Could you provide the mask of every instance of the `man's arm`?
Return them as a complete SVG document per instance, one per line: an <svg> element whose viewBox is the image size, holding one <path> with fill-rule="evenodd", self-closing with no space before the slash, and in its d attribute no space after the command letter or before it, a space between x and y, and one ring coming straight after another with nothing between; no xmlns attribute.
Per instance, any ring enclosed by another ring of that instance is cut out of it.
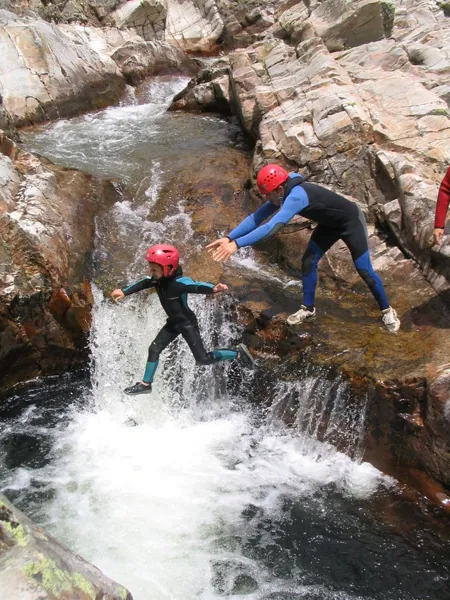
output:
<svg viewBox="0 0 450 600"><path fill-rule="evenodd" d="M441 183L438 195L435 218L435 227L444 229L446 216L450 201L450 166Z"/></svg>
<svg viewBox="0 0 450 600"><path fill-rule="evenodd" d="M306 193L301 187L296 186L287 197L281 208L275 216L268 222L252 231L246 235L233 240L238 248L251 245L268 238L273 235L286 224L308 204L308 198Z"/></svg>
<svg viewBox="0 0 450 600"><path fill-rule="evenodd" d="M443 179L440 186L436 207L435 218L435 226L433 234L434 241L437 245L441 244L444 231L446 216L450 201L450 166L446 174Z"/></svg>
<svg viewBox="0 0 450 600"><path fill-rule="evenodd" d="M235 228L226 236L232 241L251 232L276 211L279 208L271 202L268 201L252 214L247 217Z"/></svg>
<svg viewBox="0 0 450 600"><path fill-rule="evenodd" d="M130 295L140 291L144 289L148 289L154 287L156 282L152 277L145 277L145 278L126 287L122 289L124 296Z"/></svg>

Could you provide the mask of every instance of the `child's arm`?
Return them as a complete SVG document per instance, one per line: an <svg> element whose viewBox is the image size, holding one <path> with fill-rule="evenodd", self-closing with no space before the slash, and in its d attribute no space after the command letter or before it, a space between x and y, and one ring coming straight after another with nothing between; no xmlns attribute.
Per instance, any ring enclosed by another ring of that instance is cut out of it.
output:
<svg viewBox="0 0 450 600"><path fill-rule="evenodd" d="M174 287L174 291L178 294L202 294L209 295L223 291L228 290L228 287L224 284L220 283L216 285L210 283L202 282L197 282L188 277L183 277L178 279Z"/></svg>
<svg viewBox="0 0 450 600"><path fill-rule="evenodd" d="M110 297L114 300L119 300L127 296L140 291L144 289L148 289L154 287L155 283L154 279L150 277L147 277L122 289L116 289L111 292Z"/></svg>

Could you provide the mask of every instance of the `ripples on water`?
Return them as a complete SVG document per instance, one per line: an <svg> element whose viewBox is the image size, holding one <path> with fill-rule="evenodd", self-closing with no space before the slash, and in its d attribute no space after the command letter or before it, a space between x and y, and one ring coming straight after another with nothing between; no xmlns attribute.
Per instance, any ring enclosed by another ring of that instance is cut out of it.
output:
<svg viewBox="0 0 450 600"><path fill-rule="evenodd" d="M151 397L127 398L119 390L141 377L148 345L166 319L154 298L140 293L119 305L111 305L97 288L91 343L92 365L90 380L78 380L72 375L35 382L24 393L12 394L2 410L3 421L0 436L0 482L10 499L77 552L128 588L136 600L212 600L226 597L253 600L439 600L450 597L447 537L416 506L401 501L394 482L368 464L356 461L332 447L340 431L346 430L345 450L357 459L363 442L365 402L353 407L343 383L331 384L312 374L295 383L274 382L270 393L275 399L270 410L249 406L246 399L253 378L232 364L198 368L182 342L177 342L162 357ZM178 213L158 221L151 216L166 173L191 156L192 150L230 144L230 126L222 120L164 113L171 95L184 86L185 80L158 79L127 100L133 103L35 129L24 136L29 147L58 162L107 177L115 176L143 194L139 202L121 201L97 225L96 268L100 272L114 255L113 238L128 240L130 260L114 265L125 281L141 276L143 248L159 240L195 239L181 200ZM235 343L242 333L227 317L227 300L198 298L189 302L197 311L205 341L209 347ZM261 272L251 250L235 261L235 265L283 285L289 284L276 272ZM279 420L293 402L298 409L297 420L288 431ZM325 413L331 416L323 431L325 442L318 442L318 428Z"/></svg>

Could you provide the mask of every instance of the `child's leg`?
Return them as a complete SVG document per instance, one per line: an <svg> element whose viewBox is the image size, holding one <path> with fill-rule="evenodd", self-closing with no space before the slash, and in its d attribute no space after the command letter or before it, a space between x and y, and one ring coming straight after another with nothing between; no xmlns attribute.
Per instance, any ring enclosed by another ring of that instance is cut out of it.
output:
<svg viewBox="0 0 450 600"><path fill-rule="evenodd" d="M154 340L149 347L148 358L142 382L149 384L152 383L159 361L159 354L180 334L171 325L166 323L162 329L159 332Z"/></svg>
<svg viewBox="0 0 450 600"><path fill-rule="evenodd" d="M184 327L181 333L183 337L186 341L197 363L203 365L208 365L220 361L237 359L239 354L238 350L232 348L218 349L208 352L205 349L200 334L198 326L193 324Z"/></svg>

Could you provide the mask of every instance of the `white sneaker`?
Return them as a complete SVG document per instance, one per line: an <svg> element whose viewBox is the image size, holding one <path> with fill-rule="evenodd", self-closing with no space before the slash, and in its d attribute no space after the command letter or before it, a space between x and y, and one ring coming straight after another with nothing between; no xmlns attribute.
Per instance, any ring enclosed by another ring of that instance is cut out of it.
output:
<svg viewBox="0 0 450 600"><path fill-rule="evenodd" d="M390 306L386 309L382 310L382 318L383 326L390 332L397 332L400 327L400 320L397 315L396 311Z"/></svg>
<svg viewBox="0 0 450 600"><path fill-rule="evenodd" d="M295 313L291 315L287 318L287 323L291 325L299 324L305 322L313 321L316 317L316 309L310 310L305 306L301 304L301 308Z"/></svg>

